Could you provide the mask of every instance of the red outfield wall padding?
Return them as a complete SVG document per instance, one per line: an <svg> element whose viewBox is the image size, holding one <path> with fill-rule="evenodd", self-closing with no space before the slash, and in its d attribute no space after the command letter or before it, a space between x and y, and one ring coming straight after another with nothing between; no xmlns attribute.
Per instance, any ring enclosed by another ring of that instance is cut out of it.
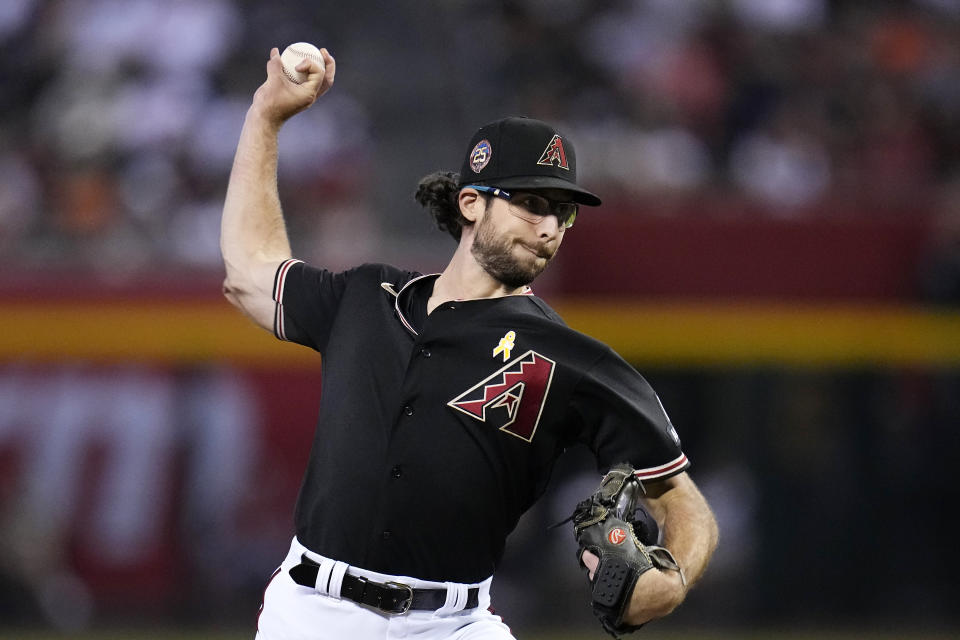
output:
<svg viewBox="0 0 960 640"><path fill-rule="evenodd" d="M708 219L693 214L661 219L642 215L609 214L600 209L601 224L579 224L566 236L558 261L562 275L552 280L563 293L582 295L623 295L641 297L734 297L823 300L906 300L916 297L919 264L929 236L923 217L901 218L893 221L875 220L865 216L838 220Z"/></svg>

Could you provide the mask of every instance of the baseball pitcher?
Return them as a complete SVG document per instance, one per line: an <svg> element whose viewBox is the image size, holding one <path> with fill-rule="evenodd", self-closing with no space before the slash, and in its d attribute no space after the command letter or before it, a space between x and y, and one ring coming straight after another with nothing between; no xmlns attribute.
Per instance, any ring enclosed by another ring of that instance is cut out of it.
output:
<svg viewBox="0 0 960 640"><path fill-rule="evenodd" d="M384 264L365 264L337 274L292 256L277 189L278 133L284 122L325 94L334 83L336 60L323 49L324 69L309 59L296 66L308 79L299 85L283 75L278 49L273 50L244 122L225 199L221 239L227 299L275 337L321 353L323 368L320 414L295 511L295 535L287 555L267 585L256 633L261 640L298 640L399 638L508 640L514 636L491 608L490 586L508 535L545 490L555 461L566 448L582 443L594 453L600 473L596 492L571 509L572 529L580 548L577 559L588 576L583 595L606 630L617 636L673 611L702 574L717 542L717 528L709 507L687 473L689 463L677 433L655 392L641 375L606 345L570 328L530 287L551 260L583 208L601 205L600 198L577 184L577 159L572 141L551 125L531 118L508 117L480 127L465 147L459 172L438 172L422 179L415 196L457 244L444 271L428 274Z"/></svg>

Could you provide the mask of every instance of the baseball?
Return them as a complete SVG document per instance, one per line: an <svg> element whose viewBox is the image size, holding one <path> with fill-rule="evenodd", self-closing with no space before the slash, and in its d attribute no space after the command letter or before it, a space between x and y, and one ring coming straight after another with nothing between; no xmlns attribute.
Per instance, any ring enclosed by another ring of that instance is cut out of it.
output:
<svg viewBox="0 0 960 640"><path fill-rule="evenodd" d="M295 67L304 59L308 58L316 62L320 68L320 73L324 72L325 67L320 50L312 44L303 42L290 45L284 49L281 55L282 68L285 75L293 82L297 84L301 84L307 80L307 74L297 71Z"/></svg>

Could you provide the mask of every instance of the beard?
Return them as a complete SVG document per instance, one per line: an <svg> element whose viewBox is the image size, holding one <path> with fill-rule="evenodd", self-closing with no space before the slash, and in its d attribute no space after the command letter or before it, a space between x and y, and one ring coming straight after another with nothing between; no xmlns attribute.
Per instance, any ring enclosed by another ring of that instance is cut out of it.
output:
<svg viewBox="0 0 960 640"><path fill-rule="evenodd" d="M529 252L522 243L499 234L490 221L486 212L478 225L471 252L478 263L490 276L510 288L517 288L528 285L543 271L553 256L552 252L542 246L530 247L536 254ZM521 246L520 252L526 260L517 258L513 252L517 244Z"/></svg>

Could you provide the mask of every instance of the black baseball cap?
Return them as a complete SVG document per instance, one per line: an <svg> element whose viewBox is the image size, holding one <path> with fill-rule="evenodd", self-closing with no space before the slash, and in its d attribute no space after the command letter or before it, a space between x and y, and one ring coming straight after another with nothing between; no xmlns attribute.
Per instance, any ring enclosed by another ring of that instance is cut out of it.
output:
<svg viewBox="0 0 960 640"><path fill-rule="evenodd" d="M574 202L590 206L601 205L600 198L576 184L576 157L572 142L549 124L535 119L523 117L508 117L484 125L472 136L460 173L460 187L472 184L498 187L505 190L516 189L562 189L572 192Z"/></svg>

